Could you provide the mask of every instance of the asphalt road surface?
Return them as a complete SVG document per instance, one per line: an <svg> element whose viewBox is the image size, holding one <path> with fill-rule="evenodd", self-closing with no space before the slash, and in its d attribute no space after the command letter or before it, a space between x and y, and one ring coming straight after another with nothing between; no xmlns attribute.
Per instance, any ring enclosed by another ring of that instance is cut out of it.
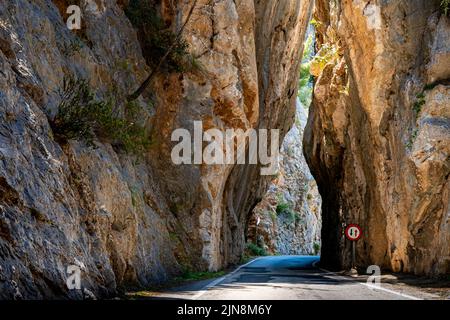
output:
<svg viewBox="0 0 450 320"><path fill-rule="evenodd" d="M205 300L213 299L218 300L302 300L320 300L324 299L333 300L373 300L395 300L414 299L415 297L381 287L375 287L363 281L357 281L351 277L339 275L316 267L319 257L311 256L271 256L259 258L241 267L221 278L195 283L153 294L152 298L184 299Z"/></svg>

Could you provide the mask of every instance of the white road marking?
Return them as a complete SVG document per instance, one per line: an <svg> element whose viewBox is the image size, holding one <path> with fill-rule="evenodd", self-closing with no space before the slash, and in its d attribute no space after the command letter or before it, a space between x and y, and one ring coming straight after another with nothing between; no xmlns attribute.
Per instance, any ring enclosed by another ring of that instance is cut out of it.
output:
<svg viewBox="0 0 450 320"><path fill-rule="evenodd" d="M333 275L338 278L342 278L348 280L352 280L360 285L365 286L372 290L378 290L387 292L396 295L409 299L414 300L423 300L423 299L392 290L384 288L380 286L369 283L363 283L359 281L348 276L344 276L328 270L321 268L317 268L322 271ZM241 269L262 258L256 258L243 265L240 266L230 273L222 277L217 279L206 285L195 295L190 299L197 300L203 296L208 290L218 285L228 278L232 276L241 270ZM319 261L317 261L312 264L315 268Z"/></svg>
<svg viewBox="0 0 450 320"><path fill-rule="evenodd" d="M262 258L256 258L252 260L243 265L240 266L230 273L224 276L213 281L207 285L202 288L196 295L192 297L192 300L196 300L200 298L202 296L210 289L216 286L222 282L227 278L230 277L235 274L241 269L254 262Z"/></svg>
<svg viewBox="0 0 450 320"><path fill-rule="evenodd" d="M381 287L381 283L380 285L375 285L367 283L362 283L358 282L359 284L364 285L370 288L371 289L386 291L387 292L401 296L412 300L422 300L424 299L420 298L392 290Z"/></svg>
<svg viewBox="0 0 450 320"><path fill-rule="evenodd" d="M336 276L336 277L340 277L351 280L363 286L365 286L371 289L372 290L379 290L391 293L392 294L398 295L405 298L413 300L423 300L423 299L413 296L405 294L392 290L381 287L381 283L380 285L375 285L367 283L363 283L357 280L347 276L343 276L331 271L322 268L318 268L321 270L325 272L330 273Z"/></svg>

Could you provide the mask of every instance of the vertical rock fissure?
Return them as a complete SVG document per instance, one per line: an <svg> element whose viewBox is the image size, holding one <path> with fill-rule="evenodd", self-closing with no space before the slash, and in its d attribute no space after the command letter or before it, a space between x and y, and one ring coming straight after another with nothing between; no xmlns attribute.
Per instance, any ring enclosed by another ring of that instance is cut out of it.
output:
<svg viewBox="0 0 450 320"><path fill-rule="evenodd" d="M321 223L321 199L317 189L317 185L309 169L303 154L303 135L307 120L309 104L311 103L313 82L309 71L311 62L314 55L314 27L310 23L303 45L303 57L298 70L300 77L297 93L296 109L293 124L281 143L280 149L279 172L269 183L267 192L252 211L247 228L247 254L315 255L319 254L321 243L320 239Z"/></svg>

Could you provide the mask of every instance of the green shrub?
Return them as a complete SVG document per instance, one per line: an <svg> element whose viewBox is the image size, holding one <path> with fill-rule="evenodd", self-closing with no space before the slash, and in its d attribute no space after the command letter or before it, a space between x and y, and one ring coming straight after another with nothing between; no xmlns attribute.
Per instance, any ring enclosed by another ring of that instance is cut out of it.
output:
<svg viewBox="0 0 450 320"><path fill-rule="evenodd" d="M314 255L318 255L316 254L320 253L320 247L321 247L319 243L315 242L313 244Z"/></svg>
<svg viewBox="0 0 450 320"><path fill-rule="evenodd" d="M417 138L419 130L417 128L413 130L411 135L406 145L408 149L410 149L411 150L414 143Z"/></svg>
<svg viewBox="0 0 450 320"><path fill-rule="evenodd" d="M450 0L441 0L441 8L444 15L448 15L448 13L450 9Z"/></svg>
<svg viewBox="0 0 450 320"><path fill-rule="evenodd" d="M179 242L180 240L179 235L177 233L173 232L169 232L169 237L171 241L175 242Z"/></svg>
<svg viewBox="0 0 450 320"><path fill-rule="evenodd" d="M185 40L177 38L177 35L166 27L163 21L150 1L145 0L131 0L125 11L125 13L134 27L138 30L138 35L144 55L151 68L155 68L173 45L173 47L163 66L170 72L188 72L200 67L199 63L188 51L189 45Z"/></svg>
<svg viewBox="0 0 450 320"><path fill-rule="evenodd" d="M285 212L290 210L290 205L286 202L281 202L277 204L276 209L277 214L279 215Z"/></svg>
<svg viewBox="0 0 450 320"><path fill-rule="evenodd" d="M94 138L97 136L108 139L114 144L124 148L127 152L138 153L144 152L148 148L150 141L144 127L138 124L140 109L139 105L135 102L126 104L123 117L119 117L113 109L113 98L106 101L97 100L94 93L89 86L85 79L76 79L72 77L66 77L64 80L62 90L60 91L61 101L58 108L58 113L50 123L56 137L63 140L68 140L73 139L82 141L90 146L94 146Z"/></svg>
<svg viewBox="0 0 450 320"><path fill-rule="evenodd" d="M288 221L290 221L292 223L296 222L300 222L301 220L301 219L300 215L296 212L290 209L284 212L284 214L288 217Z"/></svg>
<svg viewBox="0 0 450 320"><path fill-rule="evenodd" d="M253 243L248 243L246 248L250 253L251 255L258 256L264 256L268 255L265 249L260 247Z"/></svg>
<svg viewBox="0 0 450 320"><path fill-rule="evenodd" d="M422 94L418 94L416 98L417 98L413 106L413 109L417 116L420 113L423 106L426 102L425 95L424 93L420 93Z"/></svg>
<svg viewBox="0 0 450 320"><path fill-rule="evenodd" d="M287 217L289 221L293 223L295 222L299 222L302 220L298 212L294 211L289 203L286 202L279 198L279 202L276 207L276 211L277 215L283 215Z"/></svg>
<svg viewBox="0 0 450 320"><path fill-rule="evenodd" d="M248 255L249 254L244 253L241 257L239 263L240 264L245 264L249 262L249 261L253 258Z"/></svg>
<svg viewBox="0 0 450 320"><path fill-rule="evenodd" d="M131 187L129 186L130 193L131 197L131 199L133 207L137 207L139 203L139 189L137 187L131 186Z"/></svg>
<svg viewBox="0 0 450 320"><path fill-rule="evenodd" d="M85 45L83 41L77 36L75 36L75 37L68 42L69 43L64 42L61 46L61 52L67 57L71 57L82 50L82 49Z"/></svg>

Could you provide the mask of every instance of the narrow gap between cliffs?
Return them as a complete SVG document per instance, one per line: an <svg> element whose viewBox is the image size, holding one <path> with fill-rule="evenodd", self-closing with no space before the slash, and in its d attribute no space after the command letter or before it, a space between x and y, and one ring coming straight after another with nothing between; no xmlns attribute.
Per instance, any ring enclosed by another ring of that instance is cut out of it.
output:
<svg viewBox="0 0 450 320"><path fill-rule="evenodd" d="M281 145L279 167L279 172L270 183L268 191L252 211L247 230L247 239L245 257L265 255L319 255L321 246L321 199L316 182L311 174L303 153L303 133L308 117L308 110L312 100L313 86L313 78L310 73L310 67L314 57L315 49L315 30L313 21L309 24L304 43L303 58L301 62L296 108L295 122L285 137Z"/></svg>

